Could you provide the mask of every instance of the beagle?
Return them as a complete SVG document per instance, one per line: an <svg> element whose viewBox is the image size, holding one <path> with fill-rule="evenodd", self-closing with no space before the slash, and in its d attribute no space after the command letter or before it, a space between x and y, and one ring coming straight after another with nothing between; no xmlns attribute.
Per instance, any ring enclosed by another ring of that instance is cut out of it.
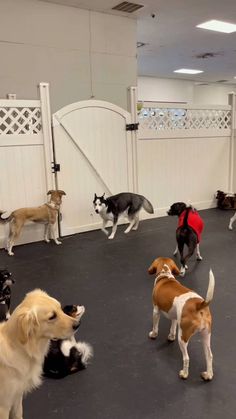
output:
<svg viewBox="0 0 236 419"><path fill-rule="evenodd" d="M149 335L150 339L155 339L158 335L158 328L161 312L171 320L171 325L170 332L167 339L171 342L175 340L177 325L178 327L178 342L183 358L183 368L179 373L180 378L187 379L189 374L189 357L187 349L190 338L199 331L201 334L206 362L206 371L202 372L201 377L206 381L212 380L213 376L213 369L212 365L213 359L210 342L211 340L211 326L212 320L209 305L213 298L215 282L213 273L210 269L209 276L209 283L207 293L205 300L195 292L179 283L172 274L179 270L172 259L168 263L165 258L158 258L156 264L156 278L154 284L153 292L152 296L153 300L153 327ZM151 268L155 269L153 263L149 269Z"/></svg>
<svg viewBox="0 0 236 419"><path fill-rule="evenodd" d="M10 230L7 245L7 251L10 256L14 255L12 249L14 245L16 240L19 236L24 225L27 221L31 221L45 224L45 233L44 238L46 242L49 242L49 236L51 232L53 239L57 245L62 244L56 237L56 223L60 207L62 200L62 196L67 194L61 190L51 190L46 194L50 196L50 201L41 206L37 207L26 208L22 208L15 210L6 218L2 218L2 214L5 212L0 211L0 223L10 223Z"/></svg>

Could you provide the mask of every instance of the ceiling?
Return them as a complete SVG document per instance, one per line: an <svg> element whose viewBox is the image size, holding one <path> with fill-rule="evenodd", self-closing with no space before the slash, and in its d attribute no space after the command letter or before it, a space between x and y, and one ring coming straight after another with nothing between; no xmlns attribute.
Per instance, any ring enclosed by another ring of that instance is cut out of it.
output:
<svg viewBox="0 0 236 419"><path fill-rule="evenodd" d="M197 25L211 19L224 20L236 24L236 0L230 0L137 0L128 1L145 6L138 11L131 14L112 10L113 7L122 2L122 0L43 0L50 2L70 6L136 18L138 23L137 36L137 41L146 44L137 49L138 59L138 76L147 76L186 79L201 82L216 82L222 80L227 80L222 83L236 83L236 45L236 33L226 34L196 28ZM203 70L204 72L198 75L178 75L172 72L182 67Z"/></svg>

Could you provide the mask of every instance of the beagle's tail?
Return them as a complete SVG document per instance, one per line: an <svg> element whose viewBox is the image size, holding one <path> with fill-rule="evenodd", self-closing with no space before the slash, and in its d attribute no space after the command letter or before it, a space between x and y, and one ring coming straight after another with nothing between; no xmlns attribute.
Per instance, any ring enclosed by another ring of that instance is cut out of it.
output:
<svg viewBox="0 0 236 419"><path fill-rule="evenodd" d="M199 306L199 310L208 306L209 306L210 302L212 301L214 292L215 284L215 280L214 275L211 269L210 268L209 275L209 283L207 292L205 300L200 303Z"/></svg>
<svg viewBox="0 0 236 419"><path fill-rule="evenodd" d="M12 213L11 213L9 217L3 218L2 219L2 215L6 212L0 210L0 223L4 224L10 222L13 218L14 217Z"/></svg>

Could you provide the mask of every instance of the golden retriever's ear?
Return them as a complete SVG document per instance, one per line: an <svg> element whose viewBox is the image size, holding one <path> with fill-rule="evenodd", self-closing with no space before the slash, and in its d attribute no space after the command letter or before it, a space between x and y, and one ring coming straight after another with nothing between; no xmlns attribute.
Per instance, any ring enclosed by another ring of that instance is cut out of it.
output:
<svg viewBox="0 0 236 419"><path fill-rule="evenodd" d="M173 274L178 276L180 274L180 270L179 269L175 263L176 262L172 261L171 270L171 271Z"/></svg>
<svg viewBox="0 0 236 419"><path fill-rule="evenodd" d="M17 327L18 337L19 341L23 344L26 344L36 333L39 324L36 311L31 309L32 310L25 310L20 313L19 313L17 321Z"/></svg>
<svg viewBox="0 0 236 419"><path fill-rule="evenodd" d="M157 264L155 259L149 268L148 271L148 272L150 275L155 274L157 271Z"/></svg>

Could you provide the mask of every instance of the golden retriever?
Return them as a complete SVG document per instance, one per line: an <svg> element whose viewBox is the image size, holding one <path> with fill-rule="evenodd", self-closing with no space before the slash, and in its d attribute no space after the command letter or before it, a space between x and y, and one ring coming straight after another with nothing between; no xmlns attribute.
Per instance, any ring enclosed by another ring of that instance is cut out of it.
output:
<svg viewBox="0 0 236 419"><path fill-rule="evenodd" d="M41 382L41 376L44 359L49 347L49 343L51 339L63 339L68 338L73 335L78 326L78 321L67 315L62 311L60 303L42 290L37 289L28 293L22 302L13 312L9 320L0 324L0 419L23 419L22 400L23 395L33 389L39 386ZM80 309L84 310L83 305Z"/></svg>

